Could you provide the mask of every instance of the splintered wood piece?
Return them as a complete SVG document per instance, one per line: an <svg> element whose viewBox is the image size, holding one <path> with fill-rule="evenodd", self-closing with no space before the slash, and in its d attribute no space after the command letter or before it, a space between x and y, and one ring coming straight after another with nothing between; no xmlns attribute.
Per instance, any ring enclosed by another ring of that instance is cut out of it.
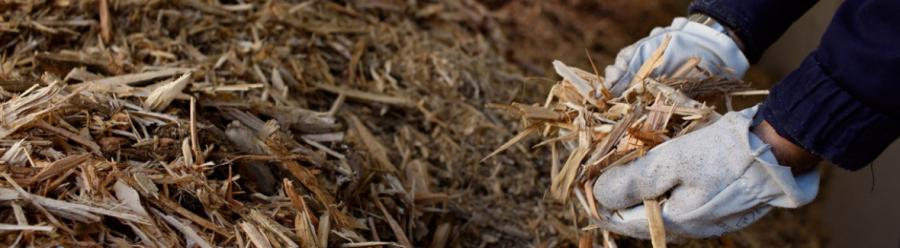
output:
<svg viewBox="0 0 900 248"><path fill-rule="evenodd" d="M54 231L55 228L51 226L37 225L20 225L4 224L0 224L0 231L33 231L50 232Z"/></svg>
<svg viewBox="0 0 900 248"><path fill-rule="evenodd" d="M248 217L252 220L258 224L260 230L267 230L267 233L274 234L277 238L281 240L283 244L290 248L299 248L300 246L296 244L293 240L300 238L288 228L279 224L270 218L261 213L259 210L253 209ZM315 240L314 236L311 240Z"/></svg>
<svg viewBox="0 0 900 248"><path fill-rule="evenodd" d="M292 181L284 178L283 185L283 189L289 197L293 206L298 212L295 217L295 221L294 225L296 238L298 238L302 247L307 248L319 247L319 239L313 224L318 221L310 210L305 201L294 188ZM320 221L327 223L329 220L327 215Z"/></svg>
<svg viewBox="0 0 900 248"><path fill-rule="evenodd" d="M192 149L194 159L196 164L203 164L205 159L203 153L200 148L199 139L197 129L197 121L196 98L191 96L190 101L190 108L189 113L190 127L191 151Z"/></svg>
<svg viewBox="0 0 900 248"><path fill-rule="evenodd" d="M99 15L101 30L101 36L104 43L109 43L111 39L111 29L110 14L107 0L100 0L98 3L98 7L100 15Z"/></svg>
<svg viewBox="0 0 900 248"><path fill-rule="evenodd" d="M586 48L585 50L586 54L588 58L594 73L597 78L600 79L598 83L599 88L600 92L604 99L608 100L613 98L612 94L606 86L603 78L601 77L596 65L595 64L590 53Z"/></svg>
<svg viewBox="0 0 900 248"><path fill-rule="evenodd" d="M314 174L310 169L291 159L279 161L282 169L286 170L293 176L299 180L303 186L312 191L313 195L327 210L340 228L356 228L359 224L336 207L336 201L333 196L328 192L319 184L318 180ZM267 142L268 147L272 154L278 156L287 156L291 154L283 145L270 138Z"/></svg>
<svg viewBox="0 0 900 248"><path fill-rule="evenodd" d="M137 83L160 78L172 76L190 71L190 70L182 68L168 68L155 71L153 71L127 74L104 78L91 81L91 83L102 86L120 85L129 86Z"/></svg>
<svg viewBox="0 0 900 248"><path fill-rule="evenodd" d="M99 215L103 215L140 223L148 223L147 219L141 216L126 212L118 211L69 202L53 199L31 194L22 190L16 190L18 189L0 188L0 201L5 201L26 199L45 208L51 212L59 215L62 217L87 223L97 222L101 220Z"/></svg>
<svg viewBox="0 0 900 248"><path fill-rule="evenodd" d="M36 126L42 129L52 132L56 133L71 140L75 142L83 145L88 148L88 150L96 155L101 156L102 154L100 147L97 143L87 137L72 133L67 130L52 125L42 120L38 120Z"/></svg>
<svg viewBox="0 0 900 248"><path fill-rule="evenodd" d="M593 242L594 238L592 232L590 231L585 231L587 232L582 232L580 237L578 247L581 248L592 248L593 246Z"/></svg>
<svg viewBox="0 0 900 248"><path fill-rule="evenodd" d="M569 82L586 101L594 106L597 103L593 95L594 89L589 82L588 82L581 77L571 68L560 61L556 60L552 62L557 73L565 79L564 83L565 82Z"/></svg>
<svg viewBox="0 0 900 248"><path fill-rule="evenodd" d="M260 248L272 248L272 246L268 239L259 228L252 224L248 222L244 222L240 224L241 229L243 230L255 247Z"/></svg>
<svg viewBox="0 0 900 248"><path fill-rule="evenodd" d="M33 87L25 92L6 101L0 104L0 138L5 138L18 130L18 129L30 124L47 114L63 106L67 101L80 93L86 87L78 87L66 96L60 97L63 91L63 87L60 82L55 82L45 87L39 88Z"/></svg>
<svg viewBox="0 0 900 248"><path fill-rule="evenodd" d="M146 109L152 111L161 111L173 101L191 81L191 74L189 71L173 81L158 87L151 92L143 103Z"/></svg>
<svg viewBox="0 0 900 248"><path fill-rule="evenodd" d="M485 162L488 158L492 157L509 148L525 138L529 135L536 132L541 129L537 126L533 126L526 129L515 135L515 136L488 155L479 162Z"/></svg>
<svg viewBox="0 0 900 248"><path fill-rule="evenodd" d="M764 95L768 95L770 91L768 90L748 90L744 91L741 91L729 93L728 95L733 96L747 96Z"/></svg>
<svg viewBox="0 0 900 248"><path fill-rule="evenodd" d="M595 149L588 160L585 164L593 166L600 163L600 159L606 156L618 142L625 135L628 128L638 117L641 114L640 110L643 109L638 106L634 106L632 111L617 122L609 133Z"/></svg>
<svg viewBox="0 0 900 248"><path fill-rule="evenodd" d="M635 74L631 81L630 85L633 85L637 83L642 83L652 72L655 68L662 64L663 60L663 56L666 50L671 39L671 36L667 35L663 41L660 45L652 54L650 58L646 60Z"/></svg>
<svg viewBox="0 0 900 248"><path fill-rule="evenodd" d="M579 145L574 152L572 152L555 179L551 177L551 184L550 193L553 198L559 202L567 202L570 196L571 190L577 176L578 169L580 168L583 160L588 154L591 148L590 141L590 134L585 130L579 130Z"/></svg>
<svg viewBox="0 0 900 248"><path fill-rule="evenodd" d="M33 183L47 180L54 176L64 173L72 169L88 160L91 156L88 154L84 154L80 155L74 155L55 161L47 166L39 172L27 180L22 186L27 186Z"/></svg>
<svg viewBox="0 0 900 248"><path fill-rule="evenodd" d="M438 226L434 233L431 244L430 244L429 248L444 248L449 244L450 240L450 235L452 227L452 223L443 223L438 225Z"/></svg>
<svg viewBox="0 0 900 248"><path fill-rule="evenodd" d="M666 241L664 223L661 213L661 209L659 201L656 199L648 199L643 201L643 202L648 220L651 241L653 248L666 248Z"/></svg>
<svg viewBox="0 0 900 248"><path fill-rule="evenodd" d="M329 240L329 236L331 232L331 224L330 219L326 211L319 219L319 224L317 228L317 232L319 248L324 248L328 247Z"/></svg>
<svg viewBox="0 0 900 248"><path fill-rule="evenodd" d="M700 58L695 56L691 56L673 73L665 77L670 78L681 78L686 76L690 72L695 69L696 66L701 62Z"/></svg>
<svg viewBox="0 0 900 248"><path fill-rule="evenodd" d="M523 117L530 120L543 121L560 121L564 120L566 116L563 114L547 108L529 105L517 103L513 103L513 106L518 108L521 112Z"/></svg>
<svg viewBox="0 0 900 248"><path fill-rule="evenodd" d="M230 237L231 233L214 223L194 213L189 210L182 207L177 203L173 201L167 197L163 195L158 195L158 199L152 202L162 208L168 209L171 211L176 213L198 225L213 231L225 237Z"/></svg>
<svg viewBox="0 0 900 248"><path fill-rule="evenodd" d="M140 196L137 191L123 181L121 180L117 180L114 185L113 188L116 197L123 205L125 207L136 213L148 218L150 217L149 214L142 205L140 200Z"/></svg>
<svg viewBox="0 0 900 248"><path fill-rule="evenodd" d="M184 223L176 217L162 213L162 212L151 207L151 211L161 218L167 223L179 231L183 234L187 244L186 246L189 247L196 245L202 248L212 248L213 246L199 235L196 230L188 224Z"/></svg>
<svg viewBox="0 0 900 248"><path fill-rule="evenodd" d="M352 114L348 114L346 118L361 144L366 147L371 156L374 158L379 169L383 171L398 172L397 169L387 156L387 152L385 148L369 130L359 119L359 118Z"/></svg>
<svg viewBox="0 0 900 248"><path fill-rule="evenodd" d="M361 100L381 103L405 107L414 108L416 105L414 100L408 98L396 96L392 96L368 92L346 88L327 84L315 84L315 87L336 94L344 95L348 98L356 100Z"/></svg>
<svg viewBox="0 0 900 248"><path fill-rule="evenodd" d="M583 185L585 197L587 198L586 200L588 204L588 210L591 216L598 219L601 217L598 211L597 205L595 200L594 195L593 187L595 180L588 180Z"/></svg>
<svg viewBox="0 0 900 248"><path fill-rule="evenodd" d="M551 179L554 178L558 177L559 172L560 168L559 159L559 153L556 142L552 142L551 144L550 142L551 156Z"/></svg>
<svg viewBox="0 0 900 248"><path fill-rule="evenodd" d="M603 242L603 247L606 248L617 248L617 246L613 239L612 238L610 232L607 230L602 230Z"/></svg>
<svg viewBox="0 0 900 248"><path fill-rule="evenodd" d="M387 210L373 189L372 194L373 200L382 213L389 226L393 232L398 242L406 247L414 247L408 238L404 230L392 215Z"/></svg>

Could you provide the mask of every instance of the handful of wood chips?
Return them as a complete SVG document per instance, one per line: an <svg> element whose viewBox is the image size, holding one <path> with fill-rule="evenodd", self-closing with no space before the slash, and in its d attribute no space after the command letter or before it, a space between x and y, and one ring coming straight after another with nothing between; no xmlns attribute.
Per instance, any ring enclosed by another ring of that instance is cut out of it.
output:
<svg viewBox="0 0 900 248"><path fill-rule="evenodd" d="M574 196L587 216L592 220L600 218L594 198L593 185L596 178L609 168L624 165L640 157L654 146L712 123L720 116L713 107L693 99L700 98L709 99L722 94L730 110L730 95L746 90L748 85L741 81L713 75L699 66L701 59L694 57L683 63L673 74L650 77L651 72L662 64L664 53L668 43L668 37L638 70L626 90L617 96L604 87L604 81L591 61L593 73L565 65L559 61L553 61L554 69L563 79L552 87L543 105L514 103L510 105L491 104L492 106L520 116L526 128L485 158L490 157L510 147L533 133L547 138L534 147L549 147L551 154L551 181L550 194L553 199L564 203ZM643 202L649 218L651 237L654 247L661 247L666 244L659 203L656 198ZM568 157L560 165L560 145L567 147ZM611 242L607 231L603 231L604 243Z"/></svg>

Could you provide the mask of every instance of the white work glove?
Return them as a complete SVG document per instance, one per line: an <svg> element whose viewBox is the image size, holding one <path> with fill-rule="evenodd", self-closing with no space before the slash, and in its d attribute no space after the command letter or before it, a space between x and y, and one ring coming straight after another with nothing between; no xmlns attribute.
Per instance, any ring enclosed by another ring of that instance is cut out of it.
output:
<svg viewBox="0 0 900 248"><path fill-rule="evenodd" d="M749 66L748 61L732 38L727 35L708 26L694 22L689 21L685 18L680 17L674 19L669 27L662 28L658 27L653 29L650 35L623 49L617 54L614 64L605 67L605 86L615 95L619 95L627 89L631 80L640 67L664 41L666 36L672 37L663 55L663 64L658 67L651 73L651 78L660 75L670 75L674 72L691 57L698 57L702 60L698 66L716 75L736 79L740 79Z"/></svg>
<svg viewBox="0 0 900 248"><path fill-rule="evenodd" d="M774 207L793 208L806 204L814 199L818 191L819 171L811 171L795 177L789 168L778 164L768 145L749 130L758 107L752 107L739 112L729 112L711 125L664 143L652 149L644 156L630 163L609 169L598 178L594 186L594 193L600 205L601 219L598 223L601 227L619 234L645 239L649 238L647 219L641 200L667 197L661 205L667 239L672 242L679 242L687 238L705 238L740 229L756 221Z"/></svg>

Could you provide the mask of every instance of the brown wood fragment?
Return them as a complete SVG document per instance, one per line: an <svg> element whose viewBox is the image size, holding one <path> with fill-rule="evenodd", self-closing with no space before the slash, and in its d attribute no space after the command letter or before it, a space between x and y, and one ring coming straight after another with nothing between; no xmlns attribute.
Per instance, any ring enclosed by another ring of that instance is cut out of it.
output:
<svg viewBox="0 0 900 248"><path fill-rule="evenodd" d="M630 84L631 85L638 83L643 83L644 79L651 75L649 74L663 62L663 56L672 37L667 35L664 39L660 46L656 48L650 58L648 58L635 74Z"/></svg>
<svg viewBox="0 0 900 248"><path fill-rule="evenodd" d="M96 155L102 156L102 152L99 145L97 143L90 139L77 134L75 134L66 130L52 125L42 120L37 121L37 126L48 131L54 132L75 142L83 145L90 149L88 150Z"/></svg>
<svg viewBox="0 0 900 248"><path fill-rule="evenodd" d="M375 102L399 106L403 107L414 108L416 105L414 100L398 96L392 96L361 91L342 87L325 84L314 84L317 88L336 94L341 94L351 99L358 100Z"/></svg>
<svg viewBox="0 0 900 248"><path fill-rule="evenodd" d="M111 30L110 15L109 8L107 0L98 0L99 17L100 21L101 35L103 42L108 44L111 39Z"/></svg>
<svg viewBox="0 0 900 248"><path fill-rule="evenodd" d="M85 162L90 158L90 154L83 154L81 155L77 155L69 156L65 158L55 161L33 176L26 181L22 186L27 186L33 183L37 182L41 182L47 180L56 175L61 174L70 170Z"/></svg>
<svg viewBox="0 0 900 248"><path fill-rule="evenodd" d="M345 118L353 131L359 143L364 146L375 161L376 169L378 170L398 173L396 166L390 161L385 148L369 130L359 119L358 117L352 114L347 114Z"/></svg>
<svg viewBox="0 0 900 248"><path fill-rule="evenodd" d="M336 202L333 196L326 191L319 183L318 180L311 170L293 160L283 160L280 164L281 168L287 171L301 182L306 188L310 190L318 201L325 206L339 228L357 228L359 224L341 211L336 206ZM278 156L285 156L290 153L276 140L270 139L266 141L271 153Z"/></svg>
<svg viewBox="0 0 900 248"><path fill-rule="evenodd" d="M162 208L167 209L176 213L182 216L203 227L213 231L216 233L225 237L229 237L233 235L221 227L200 216L195 214L189 210L184 208L164 195L159 195L159 198L152 202Z"/></svg>
<svg viewBox="0 0 900 248"><path fill-rule="evenodd" d="M593 236L591 232L582 232L579 241L578 247L581 248L592 248L593 246Z"/></svg>
<svg viewBox="0 0 900 248"><path fill-rule="evenodd" d="M661 213L661 209L659 201L655 199L648 199L643 202L648 219L651 241L654 248L666 248L666 243L665 232L663 220Z"/></svg>
<svg viewBox="0 0 900 248"><path fill-rule="evenodd" d="M380 210L400 244L406 247L414 247L407 236L404 230L392 215L386 209L374 190L372 192L372 198L376 205Z"/></svg>

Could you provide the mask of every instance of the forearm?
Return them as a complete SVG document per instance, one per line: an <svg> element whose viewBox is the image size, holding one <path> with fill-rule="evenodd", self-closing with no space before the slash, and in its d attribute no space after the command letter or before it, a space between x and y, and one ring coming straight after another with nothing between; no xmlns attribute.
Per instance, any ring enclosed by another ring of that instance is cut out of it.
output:
<svg viewBox="0 0 900 248"><path fill-rule="evenodd" d="M900 101L896 100L896 92L900 91L900 84L894 79L895 69L900 67L900 35L894 29L900 25L900 18L896 14L900 9L900 2L888 0L845 1L838 11L820 42L820 47L806 58L800 66L773 88L759 112L777 134L795 145L812 154L847 169L853 170L861 168L872 162L889 145L900 136Z"/></svg>

